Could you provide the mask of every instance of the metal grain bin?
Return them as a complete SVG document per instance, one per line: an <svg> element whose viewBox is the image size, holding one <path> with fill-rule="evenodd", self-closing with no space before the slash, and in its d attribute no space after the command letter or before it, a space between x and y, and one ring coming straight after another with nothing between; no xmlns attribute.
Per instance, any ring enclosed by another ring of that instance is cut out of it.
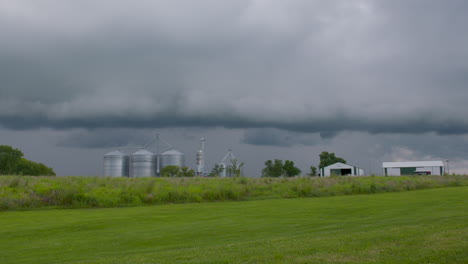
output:
<svg viewBox="0 0 468 264"><path fill-rule="evenodd" d="M103 164L103 176L108 177L129 177L129 167L130 159L129 155L126 154L118 150L107 153L107 154L104 155Z"/></svg>
<svg viewBox="0 0 468 264"><path fill-rule="evenodd" d="M159 157L160 167L158 168L162 169L166 166L171 166L169 165L183 167L185 166L185 155L182 153L174 149L172 149L162 153Z"/></svg>
<svg viewBox="0 0 468 264"><path fill-rule="evenodd" d="M152 177L156 175L156 155L149 151L142 149L132 154L131 159L131 177Z"/></svg>

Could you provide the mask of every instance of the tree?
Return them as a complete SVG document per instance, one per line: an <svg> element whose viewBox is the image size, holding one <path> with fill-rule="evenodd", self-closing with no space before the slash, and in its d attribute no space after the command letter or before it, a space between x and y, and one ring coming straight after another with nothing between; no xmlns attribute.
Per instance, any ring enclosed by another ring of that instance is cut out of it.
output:
<svg viewBox="0 0 468 264"><path fill-rule="evenodd" d="M50 168L41 163L37 163L26 159L25 158L21 158L17 166L16 173L14 173L18 175L39 176L54 176L56 175L54 171Z"/></svg>
<svg viewBox="0 0 468 264"><path fill-rule="evenodd" d="M301 170L299 168L295 167L294 162L289 160L287 160L284 162L283 169L285 178L286 177L292 177L297 176L301 174Z"/></svg>
<svg viewBox="0 0 468 264"><path fill-rule="evenodd" d="M37 163L23 158L23 153L19 149L15 149L11 146L1 145L0 148L0 175L17 175L40 176L55 176L56 174L52 169L41 163Z"/></svg>
<svg viewBox="0 0 468 264"><path fill-rule="evenodd" d="M295 166L293 161L287 160L283 162L282 160L276 159L274 161L268 160L264 163L266 167L262 170L262 177L293 177L301 174L301 170Z"/></svg>
<svg viewBox="0 0 468 264"><path fill-rule="evenodd" d="M222 172L223 174L224 168L223 166L219 164L215 164L215 165L211 171L207 176L210 177L217 177L221 176Z"/></svg>
<svg viewBox="0 0 468 264"><path fill-rule="evenodd" d="M309 172L308 176L317 176L317 168L313 166L310 166L310 174Z"/></svg>
<svg viewBox="0 0 468 264"><path fill-rule="evenodd" d="M270 176L272 171L273 165L272 161L271 160L267 160L266 162L265 160L264 166L265 164L265 168L263 168L261 173L261 177L272 177Z"/></svg>
<svg viewBox="0 0 468 264"><path fill-rule="evenodd" d="M181 167L173 165L168 165L170 166L165 166L165 167L161 169L160 173L161 177L194 177L195 175L195 171L185 166L183 167Z"/></svg>
<svg viewBox="0 0 468 264"><path fill-rule="evenodd" d="M338 157L335 156L335 153L321 152L323 153L319 154L320 160L319 168L323 168L327 166L331 165L338 162L345 163L346 165L346 161L342 158Z"/></svg>
<svg viewBox="0 0 468 264"><path fill-rule="evenodd" d="M244 162L238 163L237 159L232 159L231 162L231 164L227 166L226 171L227 175L229 175L229 177L238 177L242 176L242 169L244 165Z"/></svg>
<svg viewBox="0 0 468 264"><path fill-rule="evenodd" d="M179 166L172 165L168 165L161 169L160 174L163 177L180 177L181 174L181 170Z"/></svg>
<svg viewBox="0 0 468 264"><path fill-rule="evenodd" d="M281 160L275 159L274 161L268 160L265 162L265 166L266 166L262 171L262 177L281 177L284 173L283 165L283 161Z"/></svg>
<svg viewBox="0 0 468 264"><path fill-rule="evenodd" d="M195 176L195 172L194 170L189 168L185 166L183 167L181 167L181 177L193 177Z"/></svg>
<svg viewBox="0 0 468 264"><path fill-rule="evenodd" d="M23 156L23 153L18 149L14 149L13 147L5 145L0 145L0 175L5 175L16 174L17 172L17 168Z"/></svg>

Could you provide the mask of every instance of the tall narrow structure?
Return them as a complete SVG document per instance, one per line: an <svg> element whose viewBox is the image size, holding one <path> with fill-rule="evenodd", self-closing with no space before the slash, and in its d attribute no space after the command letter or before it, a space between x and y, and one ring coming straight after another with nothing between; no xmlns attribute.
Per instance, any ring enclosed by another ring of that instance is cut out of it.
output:
<svg viewBox="0 0 468 264"><path fill-rule="evenodd" d="M231 149L230 150L229 148L227 153L221 161L222 162L218 163L223 169L220 175L220 177L232 177L231 172L233 171L229 171L228 173L227 168L226 161L229 161L231 166L233 162L236 158L233 153Z"/></svg>
<svg viewBox="0 0 468 264"><path fill-rule="evenodd" d="M200 150L197 151L196 158L197 172L197 176L204 176L204 167L205 163L204 158L204 143L206 140L202 137L200 141Z"/></svg>

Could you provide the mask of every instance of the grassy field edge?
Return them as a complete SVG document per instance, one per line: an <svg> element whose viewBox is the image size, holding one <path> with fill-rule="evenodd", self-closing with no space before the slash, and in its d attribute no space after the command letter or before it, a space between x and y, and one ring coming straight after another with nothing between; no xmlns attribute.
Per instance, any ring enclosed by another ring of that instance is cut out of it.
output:
<svg viewBox="0 0 468 264"><path fill-rule="evenodd" d="M396 192L421 189L460 186L468 186L468 175L453 175L451 176L413 176L391 177L378 176L356 177L328 177L324 178L310 177L288 178L135 178L68 177L38 177L16 176L0 176L0 211L60 208L94 208L121 207L175 203L195 203L219 201L238 201L280 198L315 197Z"/></svg>

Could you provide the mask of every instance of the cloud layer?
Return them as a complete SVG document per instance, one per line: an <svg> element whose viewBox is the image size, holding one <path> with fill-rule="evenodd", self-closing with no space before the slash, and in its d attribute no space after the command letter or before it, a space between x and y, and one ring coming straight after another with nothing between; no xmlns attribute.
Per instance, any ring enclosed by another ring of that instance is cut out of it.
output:
<svg viewBox="0 0 468 264"><path fill-rule="evenodd" d="M0 125L7 128L26 129L45 127L64 129L191 127L262 128L267 127L298 132L317 132L331 136L341 131L360 131L374 133L415 133L468 134L468 37L466 31L468 3L462 0L444 1L380 1L364 0L312 1L306 0L280 1L240 0L232 1L141 1L130 3L126 1L45 1L39 5L33 1L0 1L0 30L2 37L0 48Z"/></svg>

